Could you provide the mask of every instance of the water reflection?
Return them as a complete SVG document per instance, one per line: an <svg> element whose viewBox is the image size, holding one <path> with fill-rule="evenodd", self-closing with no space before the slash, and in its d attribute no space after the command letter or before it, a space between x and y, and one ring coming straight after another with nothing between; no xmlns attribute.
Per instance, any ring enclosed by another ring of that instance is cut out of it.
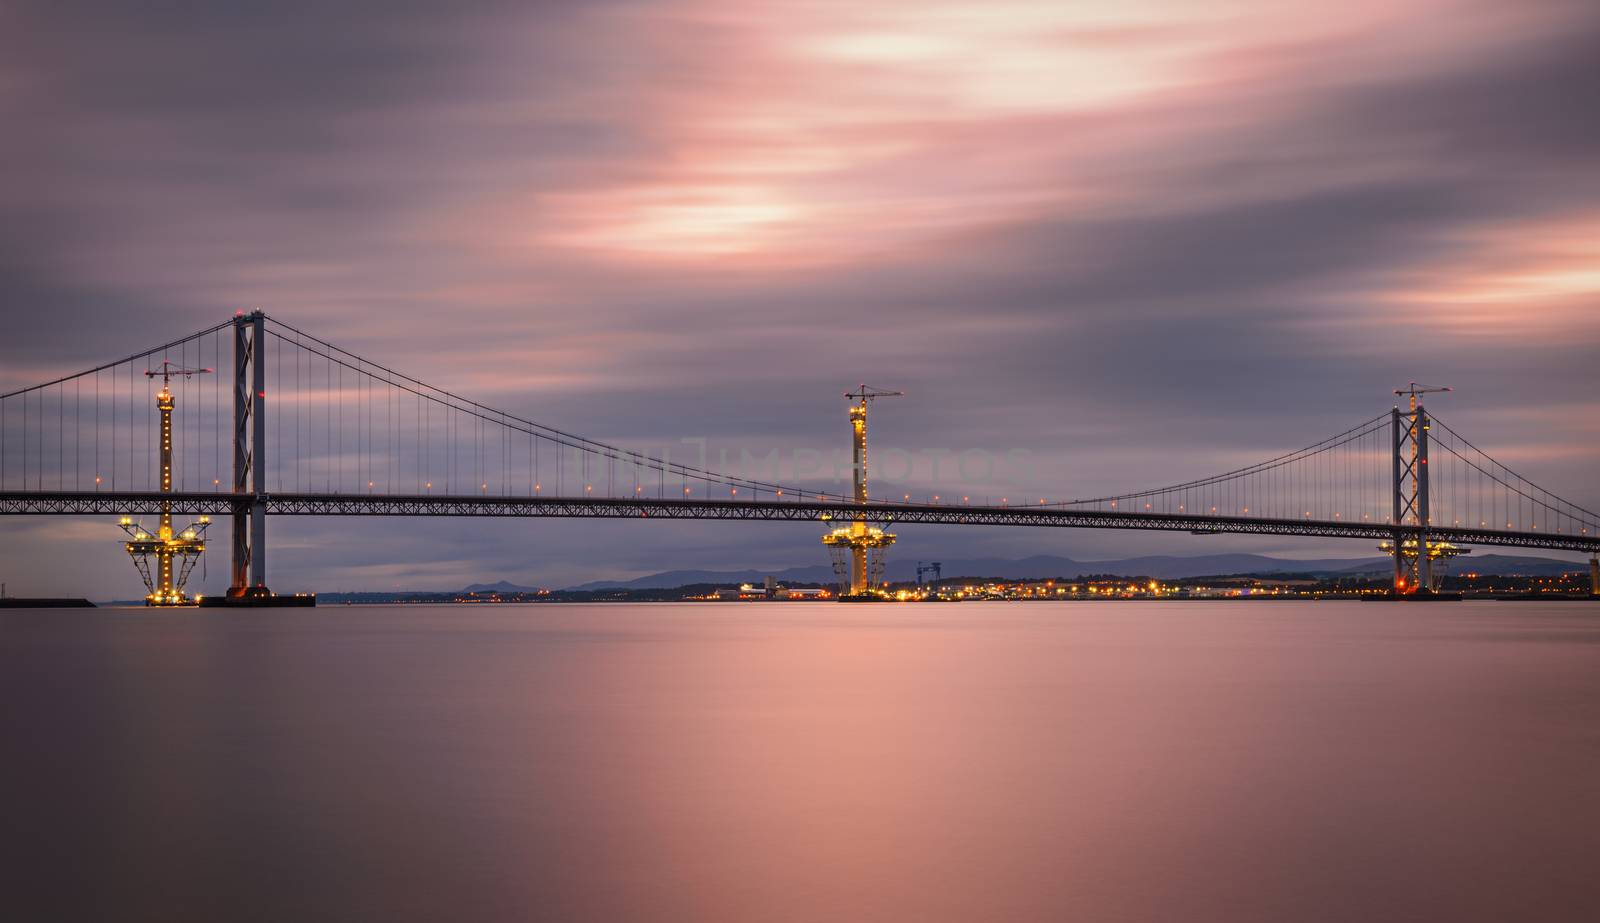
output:
<svg viewBox="0 0 1600 923"><path fill-rule="evenodd" d="M0 614L0 678L8 752L8 888L23 919L1110 920L1600 919L1600 885L1589 871L1599 843L1600 614L1587 604L1464 604L1433 612L1324 601L1316 604L974 604L894 607L685 605L334 609L255 616L101 611Z"/></svg>

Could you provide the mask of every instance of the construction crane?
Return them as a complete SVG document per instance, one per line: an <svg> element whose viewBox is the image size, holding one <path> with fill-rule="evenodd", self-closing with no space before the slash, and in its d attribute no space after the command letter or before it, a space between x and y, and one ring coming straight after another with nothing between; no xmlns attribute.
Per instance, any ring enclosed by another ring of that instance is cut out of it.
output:
<svg viewBox="0 0 1600 923"><path fill-rule="evenodd" d="M834 568L842 583L847 583L840 599L859 600L887 598L873 592L873 584L884 569L883 550L895 542L895 535L875 526L869 526L865 519L857 518L848 525L832 530L821 538L834 554ZM872 400L885 397L903 396L904 392L881 389L861 384L856 391L846 392L844 396L853 402L848 412L852 430L853 496L855 503L864 506L868 501L867 458L867 413Z"/></svg>
<svg viewBox="0 0 1600 923"><path fill-rule="evenodd" d="M118 524L133 539L124 544L147 588L146 604L152 606L188 605L194 601L183 591L187 580L204 549L204 533L210 522L209 517L201 516L196 522L181 530L172 528L171 501L163 500L157 529L153 536L129 517L123 517ZM162 377L163 387L155 397L160 416L160 493L172 493L172 414L176 401L170 390L170 380L176 376L183 379L214 372L211 368L184 368L165 359L157 369L145 371L147 378ZM153 573L149 564L152 556L157 564ZM178 562L178 571L174 572L174 561Z"/></svg>
<svg viewBox="0 0 1600 923"><path fill-rule="evenodd" d="M942 578L942 566L941 562L932 562L926 565L919 561L916 567L916 577L919 588L925 584L923 579L925 574L931 573L935 582Z"/></svg>
<svg viewBox="0 0 1600 923"><path fill-rule="evenodd" d="M845 392L844 396L851 399L856 400L863 404L875 398L881 397L904 396L906 392L900 391L891 391L860 384L856 391Z"/></svg>
<svg viewBox="0 0 1600 923"><path fill-rule="evenodd" d="M1421 385L1414 380L1409 382L1407 387L1403 389L1396 389L1392 392L1397 396L1409 396L1409 410L1414 416L1421 402L1421 395L1428 393L1440 393L1453 391L1452 387L1445 387Z"/></svg>

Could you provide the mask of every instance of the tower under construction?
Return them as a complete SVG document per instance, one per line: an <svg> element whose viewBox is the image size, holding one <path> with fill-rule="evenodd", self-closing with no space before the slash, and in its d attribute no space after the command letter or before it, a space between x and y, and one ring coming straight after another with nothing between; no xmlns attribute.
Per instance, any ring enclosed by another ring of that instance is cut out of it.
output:
<svg viewBox="0 0 1600 923"><path fill-rule="evenodd" d="M205 548L204 534L210 522L209 517L201 516L192 524L179 531L173 528L170 500L161 502L158 526L153 535L129 517L123 517L118 524L131 538L124 545L147 587L146 606L178 606L194 604L184 590L187 580ZM211 373L212 369L185 369L164 360L159 370L146 370L147 378L162 377L164 386L156 396L159 419L160 492L171 494L173 452L172 421L175 399L170 390L170 379L175 376L186 378L200 374ZM152 571L151 558L156 563Z"/></svg>
<svg viewBox="0 0 1600 923"><path fill-rule="evenodd" d="M1403 413L1397 405L1392 412L1394 496L1392 522L1397 526L1412 525L1418 527L1418 534L1411 538L1398 528L1392 539L1381 544L1379 549L1395 558L1394 594L1436 594L1438 586L1434 571L1435 561L1442 565L1458 555L1471 553L1469 549L1429 538L1428 530L1431 523L1428 457L1431 422L1423 401L1424 394L1450 392L1452 388L1421 385L1412 380L1405 389L1396 389L1393 394L1410 398L1408 411Z"/></svg>
<svg viewBox="0 0 1600 923"><path fill-rule="evenodd" d="M822 542L832 551L835 572L842 586L841 600L886 599L877 589L884 569L886 549L895 542L896 536L880 527L869 525L861 513L848 525L835 528L822 537ZM871 388L863 384L855 392L846 392L845 396L853 401L848 411L852 430L852 472L854 501L863 508L868 502L867 454L867 417L870 404L876 398L902 395L902 392Z"/></svg>

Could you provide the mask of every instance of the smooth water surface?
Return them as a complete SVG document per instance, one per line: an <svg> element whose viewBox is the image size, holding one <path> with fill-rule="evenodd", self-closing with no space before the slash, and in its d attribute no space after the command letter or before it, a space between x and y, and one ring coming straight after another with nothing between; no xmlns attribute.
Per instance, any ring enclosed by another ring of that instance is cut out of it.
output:
<svg viewBox="0 0 1600 923"><path fill-rule="evenodd" d="M756 604L329 608L246 613L131 610L0 612L0 917L8 920L1155 921L1600 920L1600 604L1475 603L1405 606L1354 603L1132 603Z"/></svg>

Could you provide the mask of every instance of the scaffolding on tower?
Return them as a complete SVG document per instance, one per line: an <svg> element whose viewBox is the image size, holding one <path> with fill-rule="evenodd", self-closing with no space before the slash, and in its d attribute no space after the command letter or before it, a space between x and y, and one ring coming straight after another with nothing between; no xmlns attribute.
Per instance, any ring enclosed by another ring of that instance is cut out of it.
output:
<svg viewBox="0 0 1600 923"><path fill-rule="evenodd" d="M187 581L205 549L204 535L210 521L209 517L201 516L195 522L180 530L173 528L171 501L162 500L157 528L153 534L130 517L120 518L119 525L131 538L124 544L147 589L145 600L147 606L176 606L191 605L196 602L184 591ZM145 371L147 378L161 377L164 384L155 399L160 416L159 429L160 493L172 494L172 415L176 401L170 389L171 377L185 378L213 372L209 368L187 369L164 360L158 369Z"/></svg>
<svg viewBox="0 0 1600 923"><path fill-rule="evenodd" d="M840 601L862 601L888 599L881 589L886 549L895 542L896 536L881 527L869 524L862 513L846 525L834 528L821 538L832 554L835 574L840 580ZM877 398L901 396L903 392L878 389L861 384L856 392L846 392L845 396L853 401L848 413L852 429L852 469L854 502L864 507L868 503L867 458L867 414L870 403Z"/></svg>
<svg viewBox="0 0 1600 923"><path fill-rule="evenodd" d="M1393 446L1393 522L1397 527L1412 526L1418 531L1412 538L1399 528L1391 539L1380 544L1379 549L1395 559L1393 591L1395 595L1437 594L1443 567L1453 557L1470 553L1470 549L1429 538L1428 531L1431 525L1428 456L1431 421L1423 401L1424 394L1452 392L1452 388L1423 385L1411 380L1406 388L1393 390L1396 397L1409 397L1409 409L1403 412L1397 405L1392 412ZM1440 564L1441 572L1435 573L1434 563Z"/></svg>

